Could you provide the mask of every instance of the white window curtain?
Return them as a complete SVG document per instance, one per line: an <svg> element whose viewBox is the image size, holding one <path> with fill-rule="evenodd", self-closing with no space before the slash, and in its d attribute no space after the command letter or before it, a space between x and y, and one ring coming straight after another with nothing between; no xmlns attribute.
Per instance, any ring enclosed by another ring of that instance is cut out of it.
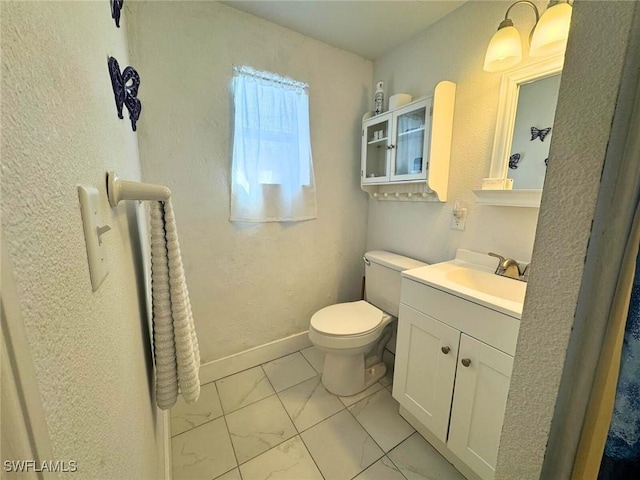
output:
<svg viewBox="0 0 640 480"><path fill-rule="evenodd" d="M234 67L233 91L235 112L231 188L231 207L230 220L241 222L281 222L306 220L316 218L317 214L310 139L308 85L267 72L257 71L248 67Z"/></svg>

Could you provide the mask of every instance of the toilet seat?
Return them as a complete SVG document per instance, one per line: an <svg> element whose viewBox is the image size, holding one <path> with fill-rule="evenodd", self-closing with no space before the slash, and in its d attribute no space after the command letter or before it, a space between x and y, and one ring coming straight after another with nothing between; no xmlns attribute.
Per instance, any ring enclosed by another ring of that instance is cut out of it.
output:
<svg viewBox="0 0 640 480"><path fill-rule="evenodd" d="M337 304L326 307L320 310L313 315L310 322L311 326L315 331L324 335L337 336L356 336L366 334L377 328L383 320L386 314L381 310L365 301L360 301Z"/></svg>
<svg viewBox="0 0 640 480"><path fill-rule="evenodd" d="M380 335L385 326L392 320L392 316L370 304L365 301L359 301L332 305L324 308L314 314L310 323L309 336L313 344L320 348L326 348L339 350L358 349L372 345Z"/></svg>

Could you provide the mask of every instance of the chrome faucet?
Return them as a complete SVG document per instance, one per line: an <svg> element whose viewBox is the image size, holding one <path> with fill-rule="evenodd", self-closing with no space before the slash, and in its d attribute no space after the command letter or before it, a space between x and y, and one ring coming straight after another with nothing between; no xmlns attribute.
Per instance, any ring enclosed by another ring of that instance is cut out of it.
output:
<svg viewBox="0 0 640 480"><path fill-rule="evenodd" d="M525 265L521 271L521 267L516 260L510 258L506 258L498 254L490 252L488 255L499 259L499 263L494 274L506 277L526 282L528 279L529 264Z"/></svg>

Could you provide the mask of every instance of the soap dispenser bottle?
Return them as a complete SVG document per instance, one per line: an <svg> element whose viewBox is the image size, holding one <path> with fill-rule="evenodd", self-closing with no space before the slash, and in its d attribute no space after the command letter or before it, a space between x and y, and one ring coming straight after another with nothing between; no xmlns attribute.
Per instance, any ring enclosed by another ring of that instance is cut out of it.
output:
<svg viewBox="0 0 640 480"><path fill-rule="evenodd" d="M378 115L383 113L384 96L383 87L383 82L381 81L377 83L377 88L374 97L374 115Z"/></svg>

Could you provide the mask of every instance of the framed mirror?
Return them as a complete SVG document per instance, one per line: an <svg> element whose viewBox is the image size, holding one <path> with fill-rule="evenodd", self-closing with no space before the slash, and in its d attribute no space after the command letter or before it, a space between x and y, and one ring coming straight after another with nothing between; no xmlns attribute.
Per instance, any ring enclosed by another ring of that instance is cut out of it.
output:
<svg viewBox="0 0 640 480"><path fill-rule="evenodd" d="M488 178L483 179L482 190L475 191L479 204L539 207L549 154L549 148L553 132L553 125L564 58L560 55L504 73L502 79L491 165Z"/></svg>

